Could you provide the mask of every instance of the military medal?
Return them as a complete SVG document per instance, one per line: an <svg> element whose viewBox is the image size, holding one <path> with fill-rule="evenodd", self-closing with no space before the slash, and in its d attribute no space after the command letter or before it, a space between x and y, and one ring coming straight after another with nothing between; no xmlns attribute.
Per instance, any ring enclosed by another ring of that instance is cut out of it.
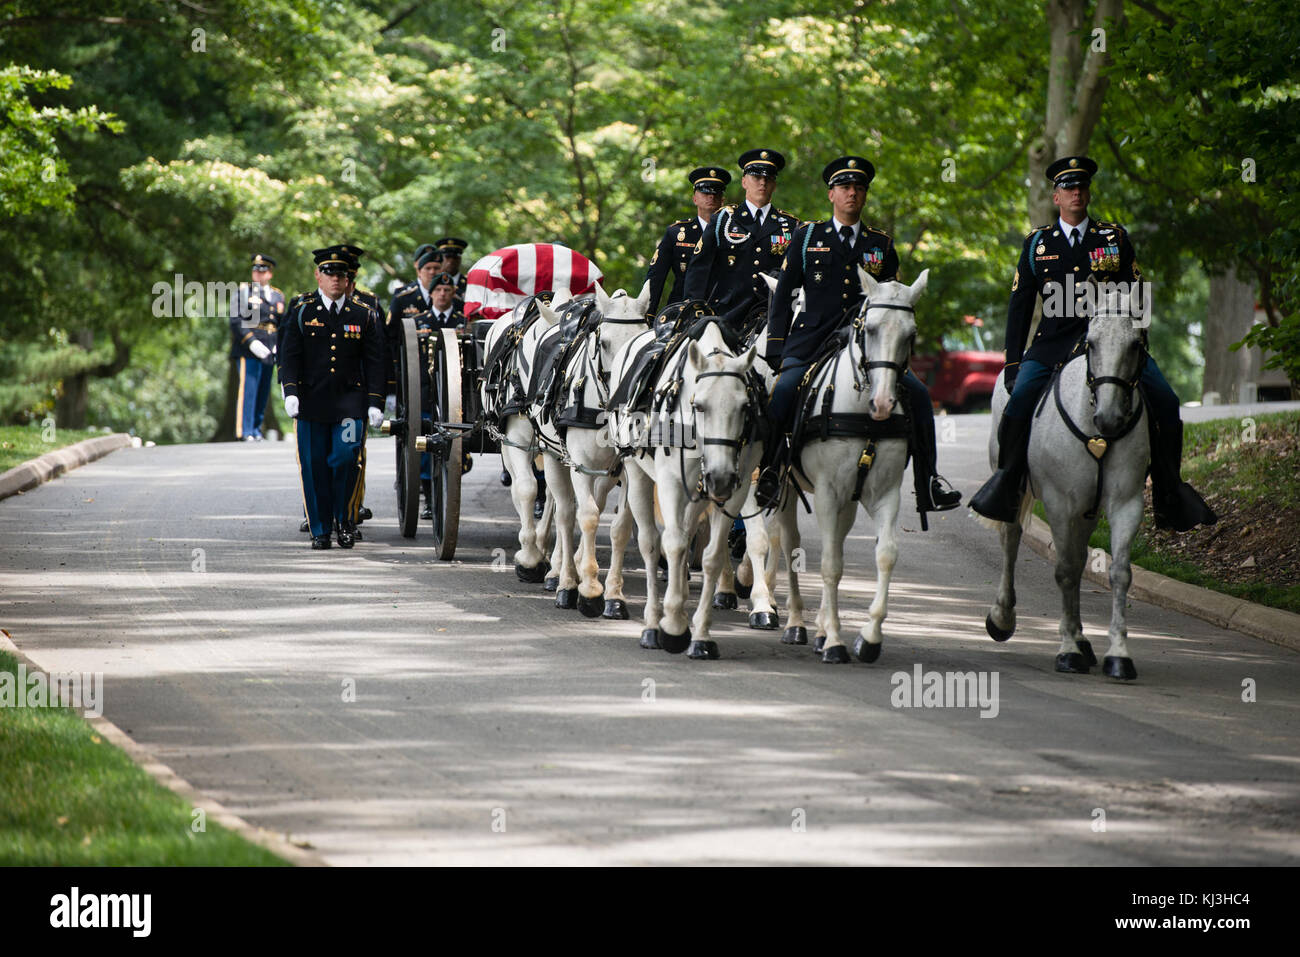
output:
<svg viewBox="0 0 1300 957"><path fill-rule="evenodd" d="M863 255L863 260L869 273L873 275L878 275L883 268L884 256L883 250L878 247L874 247Z"/></svg>
<svg viewBox="0 0 1300 957"><path fill-rule="evenodd" d="M684 227L679 229L677 240L680 242L686 240L686 232Z"/></svg>
<svg viewBox="0 0 1300 957"><path fill-rule="evenodd" d="M1046 248L1045 244L1040 242L1040 243L1036 248L1035 252L1040 255L1046 252Z"/></svg>

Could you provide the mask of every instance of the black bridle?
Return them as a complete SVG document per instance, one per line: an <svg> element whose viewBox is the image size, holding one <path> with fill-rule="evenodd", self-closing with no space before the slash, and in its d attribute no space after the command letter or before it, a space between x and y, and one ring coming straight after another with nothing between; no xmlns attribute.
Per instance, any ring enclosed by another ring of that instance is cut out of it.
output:
<svg viewBox="0 0 1300 957"><path fill-rule="evenodd" d="M855 339L859 339L861 354L857 367L869 382L871 371L880 368L893 370L900 379L908 372L915 331L909 339L908 360L902 363L886 360L867 361L867 351L865 339L866 315L872 309L884 309L906 312L915 315L914 306L889 303L873 303L867 299L863 304L855 323Z"/></svg>

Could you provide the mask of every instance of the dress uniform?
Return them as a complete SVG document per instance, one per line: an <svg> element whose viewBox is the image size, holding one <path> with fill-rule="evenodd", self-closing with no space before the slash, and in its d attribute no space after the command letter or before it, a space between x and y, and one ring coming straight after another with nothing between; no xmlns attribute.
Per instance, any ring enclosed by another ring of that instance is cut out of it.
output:
<svg viewBox="0 0 1300 957"><path fill-rule="evenodd" d="M350 549L354 541L348 505L355 490L358 460L366 422L379 425L385 380L382 332L374 312L346 294L346 277L353 273L353 259L337 245L313 251L321 286L316 293L297 298L285 317L284 354L281 367L286 413L296 420L296 439L305 508L315 549L329 548L331 529L336 532L339 546ZM326 288L337 289L332 298Z"/></svg>
<svg viewBox="0 0 1300 957"><path fill-rule="evenodd" d="M444 274L451 278L454 289L454 298L457 308L463 312L465 294L467 287L467 276L460 271L462 257L468 245L465 240L453 237L445 237L438 240L435 244L442 256Z"/></svg>
<svg viewBox="0 0 1300 957"><path fill-rule="evenodd" d="M659 303L669 275L674 278L665 306L685 299L685 274L709 220L700 218L698 214L673 223L667 228L652 257L645 278L650 284L650 315L657 315L660 308ZM699 167L687 175L697 193L721 196L732 177L727 171L717 167Z"/></svg>
<svg viewBox="0 0 1300 957"><path fill-rule="evenodd" d="M278 342L277 329L286 308L285 296L279 289L257 278L266 276L275 265L275 260L262 254L256 254L251 258L255 281L241 283L231 308L230 323L232 338L230 356L239 362L235 423L236 438L247 441L262 440L261 426L269 395Z"/></svg>
<svg viewBox="0 0 1300 957"><path fill-rule="evenodd" d="M350 500L350 512L354 525L358 525L373 517L373 512L364 505L367 456L365 438L364 434L359 458L358 475L355 491ZM349 295L373 312L373 320L378 326L383 327L384 310L377 296L372 292L358 286L353 281L349 286ZM352 268L358 271L360 259L366 251L354 245L342 245L338 247L351 259ZM391 367L387 356L387 343L385 342L384 367L386 371ZM359 542L362 537L361 531L357 528L353 534Z"/></svg>
<svg viewBox="0 0 1300 957"><path fill-rule="evenodd" d="M765 208L755 208L747 201L725 206L714 215L703 232L686 272L684 288L685 298L706 300L720 313L750 302L766 302L768 289L758 274L778 269L799 223L798 218L768 203ZM776 150L754 149L742 154L738 162L743 174L774 178L785 165L785 158Z"/></svg>
<svg viewBox="0 0 1300 957"><path fill-rule="evenodd" d="M781 269L768 326L768 364L780 370L769 401L769 418L780 436L790 427L800 380L828 338L855 316L864 298L857 270L860 265L878 281L896 280L899 260L892 238L884 231L859 223L845 224L833 219L805 224L795 231ZM913 445L914 466L927 481L929 500L917 502L922 512L952 509L960 503L960 493L946 488L936 471L937 451L932 403L927 388L909 370L899 381L907 390L914 432ZM876 172L872 163L860 156L843 156L826 165L822 175L829 189L843 185L868 187ZM787 443L773 441L765 452L766 469L759 486L760 504L774 503L780 489L777 465ZM796 320L792 313L793 296L801 286L805 294L805 310Z"/></svg>
<svg viewBox="0 0 1300 957"><path fill-rule="evenodd" d="M1034 410L1055 369L1070 359L1087 334L1088 322L1084 300L1087 281L1136 282L1142 279L1126 229L1116 223L1093 221L1087 216L1090 181L1099 167L1087 156L1069 156L1057 160L1046 169L1058 207L1074 203L1071 218L1082 217L1075 223L1066 222L1066 209L1057 221L1034 229L1026 236L1013 278L1007 325L1005 382L1011 394L999 425L999 467L971 501L972 509L989 518L1008 522L1016 520L1026 475L1030 425ZM1153 495L1157 526L1183 530L1218 520L1199 495L1180 478L1182 431L1177 397L1149 355L1139 379L1150 411ZM1045 308L1033 341L1026 347L1035 301L1042 295L1071 308ZM1068 302L1072 286L1076 302Z"/></svg>

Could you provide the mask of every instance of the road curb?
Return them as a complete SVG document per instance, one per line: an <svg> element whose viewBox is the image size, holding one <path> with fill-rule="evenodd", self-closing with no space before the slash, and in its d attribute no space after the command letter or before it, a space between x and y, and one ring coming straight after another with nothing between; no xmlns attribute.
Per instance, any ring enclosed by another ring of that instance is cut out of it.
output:
<svg viewBox="0 0 1300 957"><path fill-rule="evenodd" d="M1199 618L1218 626L1231 629L1300 652L1300 615L1260 604L1173 579L1133 564L1129 596L1158 606ZM1055 556L1049 525L1033 514L1023 537L1032 550L1047 559L1054 560ZM1094 570L1088 562L1083 573L1089 581L1109 588L1109 575Z"/></svg>
<svg viewBox="0 0 1300 957"><path fill-rule="evenodd" d="M194 787L161 761L150 751L131 738L115 724L102 716L94 717L83 715L83 719L102 737L128 754L130 758L156 781L189 803L191 807L203 810L207 819L217 823L248 841L264 848L297 866L329 866L322 858L309 850L299 847L280 834L255 827ZM30 671L47 671L16 646L4 633L0 633L0 649L13 654Z"/></svg>
<svg viewBox="0 0 1300 957"><path fill-rule="evenodd" d="M109 435L87 439L64 448L58 449L22 463L0 474L0 500L29 490L66 472L100 458L115 450L132 445L132 437L122 432Z"/></svg>

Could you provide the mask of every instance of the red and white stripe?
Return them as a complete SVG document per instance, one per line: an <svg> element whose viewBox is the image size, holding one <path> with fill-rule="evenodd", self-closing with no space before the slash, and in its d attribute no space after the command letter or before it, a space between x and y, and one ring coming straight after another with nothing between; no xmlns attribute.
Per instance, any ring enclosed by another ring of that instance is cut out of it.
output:
<svg viewBox="0 0 1300 957"><path fill-rule="evenodd" d="M500 249L480 259L468 272L464 314L471 319L495 319L508 312L526 297L547 291L555 292L566 291L576 296L593 290L596 282L603 277L602 272L586 257L564 246L551 244L519 244Z"/></svg>

